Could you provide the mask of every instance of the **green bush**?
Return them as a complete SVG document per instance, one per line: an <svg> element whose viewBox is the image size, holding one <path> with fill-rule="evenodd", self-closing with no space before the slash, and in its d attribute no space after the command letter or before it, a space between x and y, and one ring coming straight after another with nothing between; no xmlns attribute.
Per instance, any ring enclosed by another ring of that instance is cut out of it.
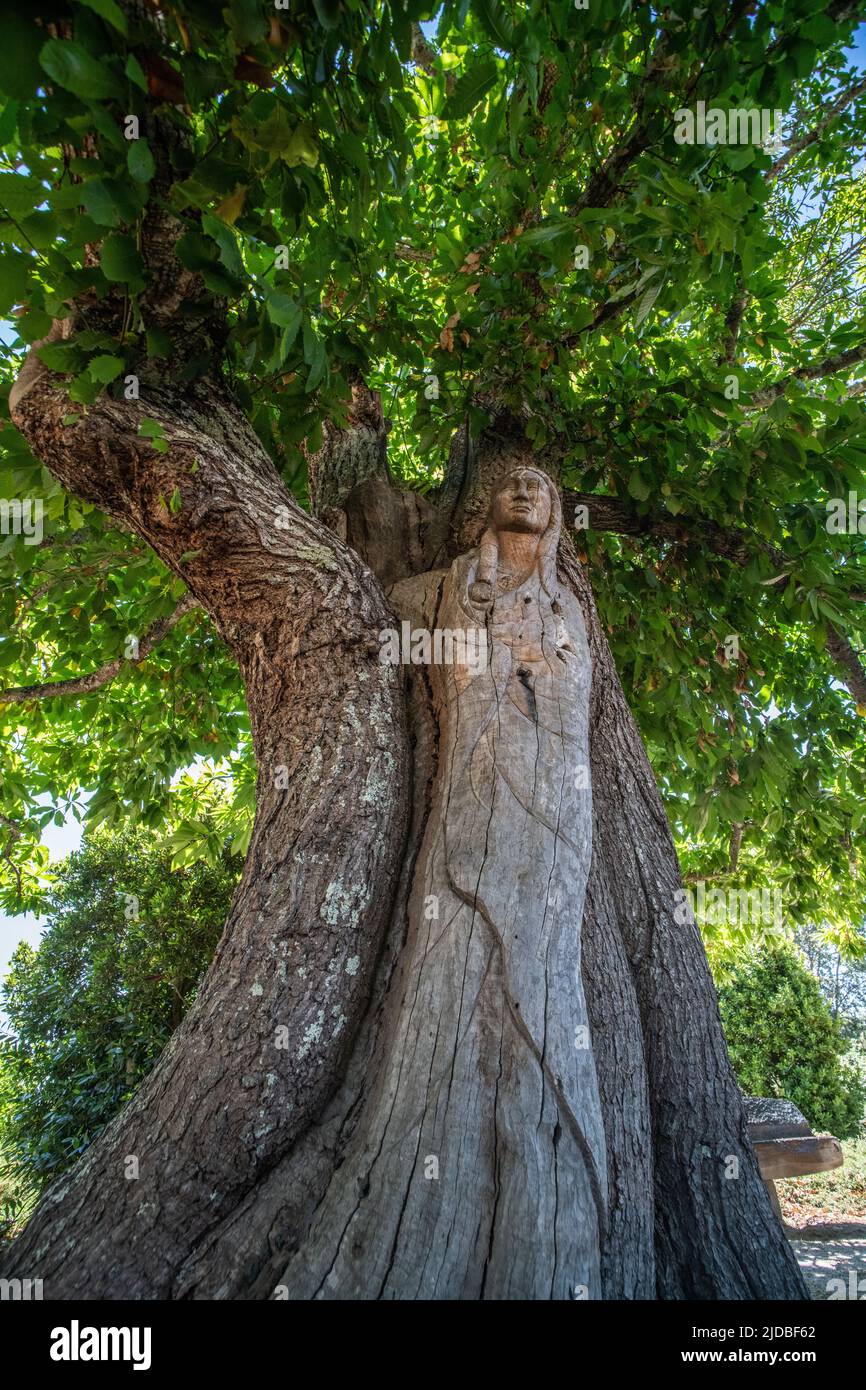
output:
<svg viewBox="0 0 866 1390"><path fill-rule="evenodd" d="M841 1138L855 1137L862 1129L866 1089L856 1067L841 1059L848 1045L839 1022L833 1016L817 982L794 947L778 946L715 955L712 959L726 1039L738 1082L746 1094L788 1098L796 1104L816 1132L830 1132Z"/></svg>
<svg viewBox="0 0 866 1390"><path fill-rule="evenodd" d="M37 950L23 942L16 950L1 994L13 1035L0 1038L0 1185L33 1194L71 1165L145 1077L191 1001L223 927L238 874L237 860L171 869L171 848L150 833L99 831L63 865L49 900L48 926Z"/></svg>

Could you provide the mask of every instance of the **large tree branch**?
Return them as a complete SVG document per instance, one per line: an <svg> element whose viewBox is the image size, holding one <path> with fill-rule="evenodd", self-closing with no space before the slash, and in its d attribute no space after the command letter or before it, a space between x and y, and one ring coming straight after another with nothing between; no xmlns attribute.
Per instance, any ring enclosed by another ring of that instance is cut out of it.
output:
<svg viewBox="0 0 866 1390"><path fill-rule="evenodd" d="M745 822L734 822L731 826L731 833L729 843L729 861L726 868L715 873L706 874L699 872L692 872L684 875L684 882L691 884L714 881L731 877L738 869L740 851L745 827Z"/></svg>
<svg viewBox="0 0 866 1390"><path fill-rule="evenodd" d="M796 369L766 389L757 393L744 408L759 408L773 403L785 390L790 383L797 380L812 380L838 374L866 360L866 341L854 347L832 355L820 361L806 365Z"/></svg>
<svg viewBox="0 0 866 1390"><path fill-rule="evenodd" d="M345 426L339 426L328 420L324 421L322 448L316 453L307 453L308 479L311 506L314 513L328 520L331 510L342 507L352 488L368 478L375 477L390 483L387 455L387 431L380 394L367 387L359 375L351 382L351 398Z"/></svg>
<svg viewBox="0 0 866 1390"><path fill-rule="evenodd" d="M72 696L92 693L113 681L122 670L143 661L168 634L182 617L201 606L191 594L187 594L180 601L171 614L153 624L139 641L137 657L131 658L122 656L105 663L93 671L85 675L53 682L46 682L0 690L0 704L18 703L62 696Z"/></svg>
<svg viewBox="0 0 866 1390"><path fill-rule="evenodd" d="M749 299L748 291L742 278L740 278L730 305L725 317L725 344L723 354L723 361L729 364L734 364L741 325Z"/></svg>
<svg viewBox="0 0 866 1390"><path fill-rule="evenodd" d="M577 346L585 336L607 323L613 322L629 307L634 303L636 296L633 291L617 300L608 300L600 306L592 321L584 327L571 334L565 336L560 343L562 347L569 350Z"/></svg>
<svg viewBox="0 0 866 1390"><path fill-rule="evenodd" d="M191 1250L292 1147L333 1092L365 1010L392 901L406 821L406 756L402 672L380 661L379 631L395 621L380 586L358 555L296 504L247 420L216 379L178 388L169 379L143 387L140 402L100 397L83 416L70 404L62 381L31 356L11 406L13 421L65 488L106 511L146 541L211 616L238 663L244 680L258 768L255 824L244 870L215 960L189 1013L138 1093L90 1147L84 1161L45 1197L10 1255L10 1267L33 1269L68 1296L108 1297L120 1285L140 1297L164 1297ZM147 1154L149 1203L132 1202L121 1156ZM145 416L161 425L164 453L138 433ZM70 1242L70 1220L87 1201L88 1225ZM154 1212L159 1212L159 1239L149 1240Z"/></svg>
<svg viewBox="0 0 866 1390"><path fill-rule="evenodd" d="M662 28L649 59L633 110L633 120L629 130L607 155L597 170L593 172L581 196L570 211L575 217L586 208L607 207L619 192L624 172L650 144L649 124L643 119L647 87L663 69L667 53L667 32Z"/></svg>
<svg viewBox="0 0 866 1390"><path fill-rule="evenodd" d="M625 503L614 497L566 491L563 497L564 517L573 525L577 508L585 508L589 529L626 535L641 535L677 543L698 542L716 554L737 564L744 564L751 553L747 538L737 528L724 528L713 522L702 519L654 512L641 516ZM786 562L786 558L781 551L775 551L774 558L776 563Z"/></svg>
<svg viewBox="0 0 866 1390"><path fill-rule="evenodd" d="M840 668L845 672L844 681L850 693L858 704L866 706L866 673L861 658L847 637L832 624L827 623L827 650Z"/></svg>

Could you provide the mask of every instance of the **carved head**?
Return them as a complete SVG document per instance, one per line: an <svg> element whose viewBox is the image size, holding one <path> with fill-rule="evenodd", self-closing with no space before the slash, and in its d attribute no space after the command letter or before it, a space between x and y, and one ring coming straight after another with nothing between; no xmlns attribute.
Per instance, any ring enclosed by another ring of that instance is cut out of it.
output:
<svg viewBox="0 0 866 1390"><path fill-rule="evenodd" d="M495 594L498 574L499 554L498 535L505 531L520 532L539 535L536 566L545 591L553 598L557 594L556 557L562 517L558 491L550 478L539 469L523 466L512 470L503 477L492 494L487 525L479 545L479 558L474 582L469 591L474 602L485 604L491 602Z"/></svg>
<svg viewBox="0 0 866 1390"><path fill-rule="evenodd" d="M490 523L495 531L510 531L540 534L546 531L550 522L552 508L550 480L536 469L528 467L520 467L511 471L501 482L491 498Z"/></svg>

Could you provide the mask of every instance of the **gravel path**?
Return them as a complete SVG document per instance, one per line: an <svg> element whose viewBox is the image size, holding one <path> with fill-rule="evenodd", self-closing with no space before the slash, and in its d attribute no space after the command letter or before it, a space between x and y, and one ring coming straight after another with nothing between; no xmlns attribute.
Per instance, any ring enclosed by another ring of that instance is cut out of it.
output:
<svg viewBox="0 0 866 1390"><path fill-rule="evenodd" d="M812 1298L818 1300L866 1300L866 1226L863 1222L845 1226L811 1227L807 1239L804 1231L789 1231L792 1244Z"/></svg>

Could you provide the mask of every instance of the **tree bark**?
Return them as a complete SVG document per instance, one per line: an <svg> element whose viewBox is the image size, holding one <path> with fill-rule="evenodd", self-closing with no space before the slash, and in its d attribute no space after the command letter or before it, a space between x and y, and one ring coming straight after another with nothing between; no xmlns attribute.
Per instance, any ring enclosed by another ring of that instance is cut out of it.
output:
<svg viewBox="0 0 866 1390"><path fill-rule="evenodd" d="M672 837L649 762L623 693L582 571L570 557L566 566L586 604L594 671L592 723L592 774L597 814L593 851L598 872L607 872L608 895L604 906L616 921L641 1022L643 1067L648 1092L654 1220L655 1287L658 1297L700 1299L801 1298L806 1296L795 1258L769 1206L747 1132L741 1097L728 1060L714 988L700 935L690 911L684 922L682 883ZM591 1000L608 987L608 958L599 950L589 958L600 972L587 987ZM618 1282L629 1274L633 1240L627 1240L616 1263ZM585 939L591 942L597 925L591 917L584 922ZM617 1057L612 1080L618 1083L624 1061ZM633 1130L622 1137L627 1152ZM617 1130L608 1119L608 1139Z"/></svg>
<svg viewBox="0 0 866 1390"><path fill-rule="evenodd" d="M227 926L194 1005L145 1084L72 1172L52 1188L10 1255L13 1267L40 1267L53 1297L165 1297L177 1268L197 1242L279 1158L334 1089L364 1009L390 907L405 831L406 749L402 693L397 673L379 663L375 634L391 616L379 584L354 553L296 506L243 417L214 390L203 387L181 399L155 388L141 404L103 400L77 426L61 424L70 405L50 374L31 370L13 404L16 423L66 488L111 513L140 534L189 586L237 658L245 682L258 769L256 825ZM170 448L158 455L136 433L145 413L161 422ZM175 513L166 503L176 489L183 500Z"/></svg>
<svg viewBox="0 0 866 1390"><path fill-rule="evenodd" d="M519 421L501 411L478 443L459 433L439 496L423 507L393 490L375 436L385 423L365 409L355 454L351 427L339 437L337 473L328 477L328 448L315 463L315 490L337 532L297 508L241 416L216 389L200 387L181 398L156 387L140 405L102 400L78 426L61 425L69 404L49 374L32 370L12 405L16 423L65 487L124 520L183 578L236 656L244 678L259 766L255 832L225 932L196 1002L143 1087L72 1171L47 1193L2 1272L43 1279L46 1298L567 1298L805 1298L805 1287L757 1173L697 927L674 916L681 879L663 806L596 613L588 580L566 539L558 552L559 605L588 694L558 726L557 740L577 739L573 756L538 748L542 774L555 777L553 829L536 838L535 823L551 822L550 785L534 790L526 820L493 789L507 762L507 747L481 767L491 795L487 825L452 801L470 776L458 723L479 713L423 667L411 679L379 660L379 633L412 612L433 628L450 577L481 538L492 490L514 465L537 467ZM517 936L509 894L547 952L543 970L500 936L503 921ZM530 719L549 690L540 669L511 672ZM136 434L143 413L162 423L170 449L155 456ZM562 780L584 757L591 767L591 801L576 801ZM540 877L555 882L566 910L538 911ZM427 897L450 897L453 914L443 922L424 917ZM375 515L401 516L397 546L385 546ZM583 1052L563 1039L586 1018L590 1044ZM427 1158L439 1158L439 1179L424 1176ZM370 565L393 587L389 605ZM180 512L164 505L177 488Z"/></svg>

